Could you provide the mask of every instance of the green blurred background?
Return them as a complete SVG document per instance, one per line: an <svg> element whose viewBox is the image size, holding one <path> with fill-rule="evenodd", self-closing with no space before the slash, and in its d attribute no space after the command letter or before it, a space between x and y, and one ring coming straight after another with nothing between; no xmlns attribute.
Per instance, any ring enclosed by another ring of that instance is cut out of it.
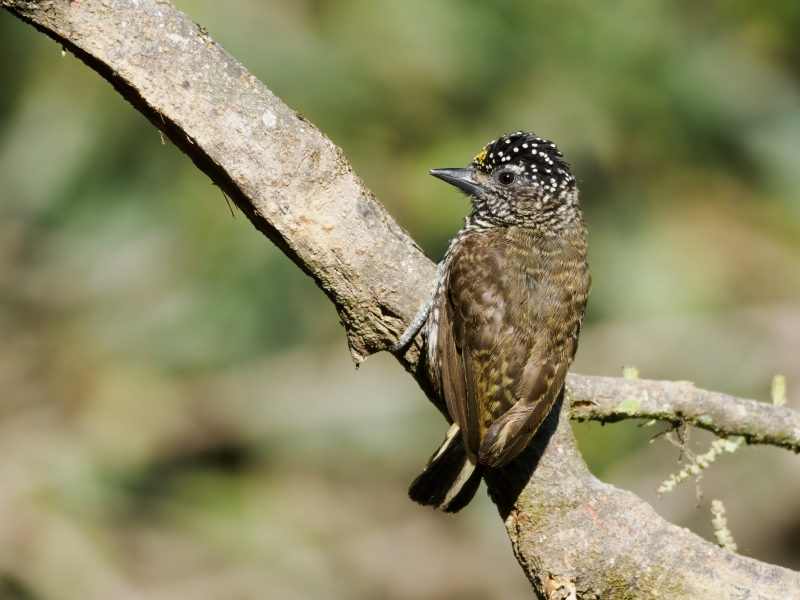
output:
<svg viewBox="0 0 800 600"><path fill-rule="evenodd" d="M372 357L355 372L333 307L313 283L239 215L233 220L219 190L94 73L50 40L3 12L0 21L0 598L37 599L328 599L531 598L531 589L513 557L502 523L484 492L455 519L415 506L404 490L442 438L445 423L395 361L385 354ZM427 168L465 165L488 140L515 129L531 130L557 142L579 178L588 227L594 288L575 372L619 376L622 364L637 365L643 377L692 380L703 387L768 401L771 376L788 375L790 405L800 409L800 5L796 0L706 2L371 0L180 0L175 3L281 98L327 133L402 226L438 261L469 207L466 199L427 175ZM661 501L653 489L679 466L677 449L651 437L664 427L576 425L587 463L602 480L635 491L670 520L712 539L710 500L722 499L741 553L800 569L800 457L772 448L748 448L724 457L704 476L699 509L691 482ZM711 437L694 432L691 448L705 452Z"/></svg>

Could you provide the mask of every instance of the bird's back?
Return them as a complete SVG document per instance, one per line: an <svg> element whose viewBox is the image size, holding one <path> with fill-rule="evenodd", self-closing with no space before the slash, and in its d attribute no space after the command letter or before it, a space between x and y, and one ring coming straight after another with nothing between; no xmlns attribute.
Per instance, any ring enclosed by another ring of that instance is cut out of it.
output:
<svg viewBox="0 0 800 600"><path fill-rule="evenodd" d="M557 235L529 226L496 227L474 232L465 231L451 247L445 259L446 268L434 312L435 340L431 339L432 377L437 377L450 415L462 430L466 447L487 466L501 466L516 456L526 445L547 414L561 387L575 351L589 289L585 229L581 222Z"/></svg>

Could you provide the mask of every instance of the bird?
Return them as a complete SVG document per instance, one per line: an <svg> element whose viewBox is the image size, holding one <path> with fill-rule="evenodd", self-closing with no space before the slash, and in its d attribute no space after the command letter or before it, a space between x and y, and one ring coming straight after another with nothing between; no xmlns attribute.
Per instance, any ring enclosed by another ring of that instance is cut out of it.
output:
<svg viewBox="0 0 800 600"><path fill-rule="evenodd" d="M466 506L476 494L485 470L506 466L524 450L547 416L563 386L576 350L591 286L587 257L587 231L580 208L577 181L555 144L532 133L518 131L489 142L466 168L432 169L429 174L448 183L469 196L473 208L437 268L433 293L393 349L397 353L421 332L426 374L452 422L444 441L409 488L409 497L419 504L454 514Z"/></svg>

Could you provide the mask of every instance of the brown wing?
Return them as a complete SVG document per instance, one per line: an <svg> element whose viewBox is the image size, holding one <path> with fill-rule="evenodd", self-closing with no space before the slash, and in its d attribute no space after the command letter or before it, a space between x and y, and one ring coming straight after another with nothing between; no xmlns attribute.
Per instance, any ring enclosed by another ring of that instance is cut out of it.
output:
<svg viewBox="0 0 800 600"><path fill-rule="evenodd" d="M443 304L439 311L438 338L437 342L441 359L442 390L447 408L453 422L459 425L462 432L466 432L467 393L465 371L460 349L456 344L452 329L452 309L445 296ZM465 436L465 446L468 444Z"/></svg>
<svg viewBox="0 0 800 600"><path fill-rule="evenodd" d="M500 229L468 236L452 253L447 293L441 304L438 338L442 361L443 391L450 415L461 427L466 445L486 466L502 466L518 455L525 447L548 413L562 385L573 354L585 302L585 293L575 306L572 284L560 280L549 249L519 230Z"/></svg>

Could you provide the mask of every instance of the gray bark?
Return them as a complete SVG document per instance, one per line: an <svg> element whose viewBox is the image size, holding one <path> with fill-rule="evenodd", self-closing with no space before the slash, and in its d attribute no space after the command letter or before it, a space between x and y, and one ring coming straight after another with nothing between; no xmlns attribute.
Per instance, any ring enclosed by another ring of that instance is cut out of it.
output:
<svg viewBox="0 0 800 600"><path fill-rule="evenodd" d="M434 266L353 173L339 149L320 131L288 107L207 36L206 32L164 0L86 0L82 2L0 0L2 7L60 43L106 79L174 143L227 194L257 227L313 279L334 303L345 326L351 354L356 362L392 345L430 292ZM700 399L697 393L669 394L669 384L570 377L565 405L553 413L522 459L486 478L508 530L515 555L538 592L549 598L714 598L800 598L800 574L730 553L662 519L638 497L600 482L590 474L577 449L568 420L569 416L602 420L638 416L688 420L722 434L740 432L756 442L797 448L797 435L791 443L783 432L757 428L789 413L770 413L766 422L757 408L748 409L751 421L720 421L716 430L708 425L702 410L687 410ZM428 394L428 385L418 368L419 347L413 344L400 360ZM656 384L663 386L664 408L646 406L641 392ZM620 402L639 397L638 411L627 412L634 405ZM721 408L710 419L725 418L725 406Z"/></svg>

